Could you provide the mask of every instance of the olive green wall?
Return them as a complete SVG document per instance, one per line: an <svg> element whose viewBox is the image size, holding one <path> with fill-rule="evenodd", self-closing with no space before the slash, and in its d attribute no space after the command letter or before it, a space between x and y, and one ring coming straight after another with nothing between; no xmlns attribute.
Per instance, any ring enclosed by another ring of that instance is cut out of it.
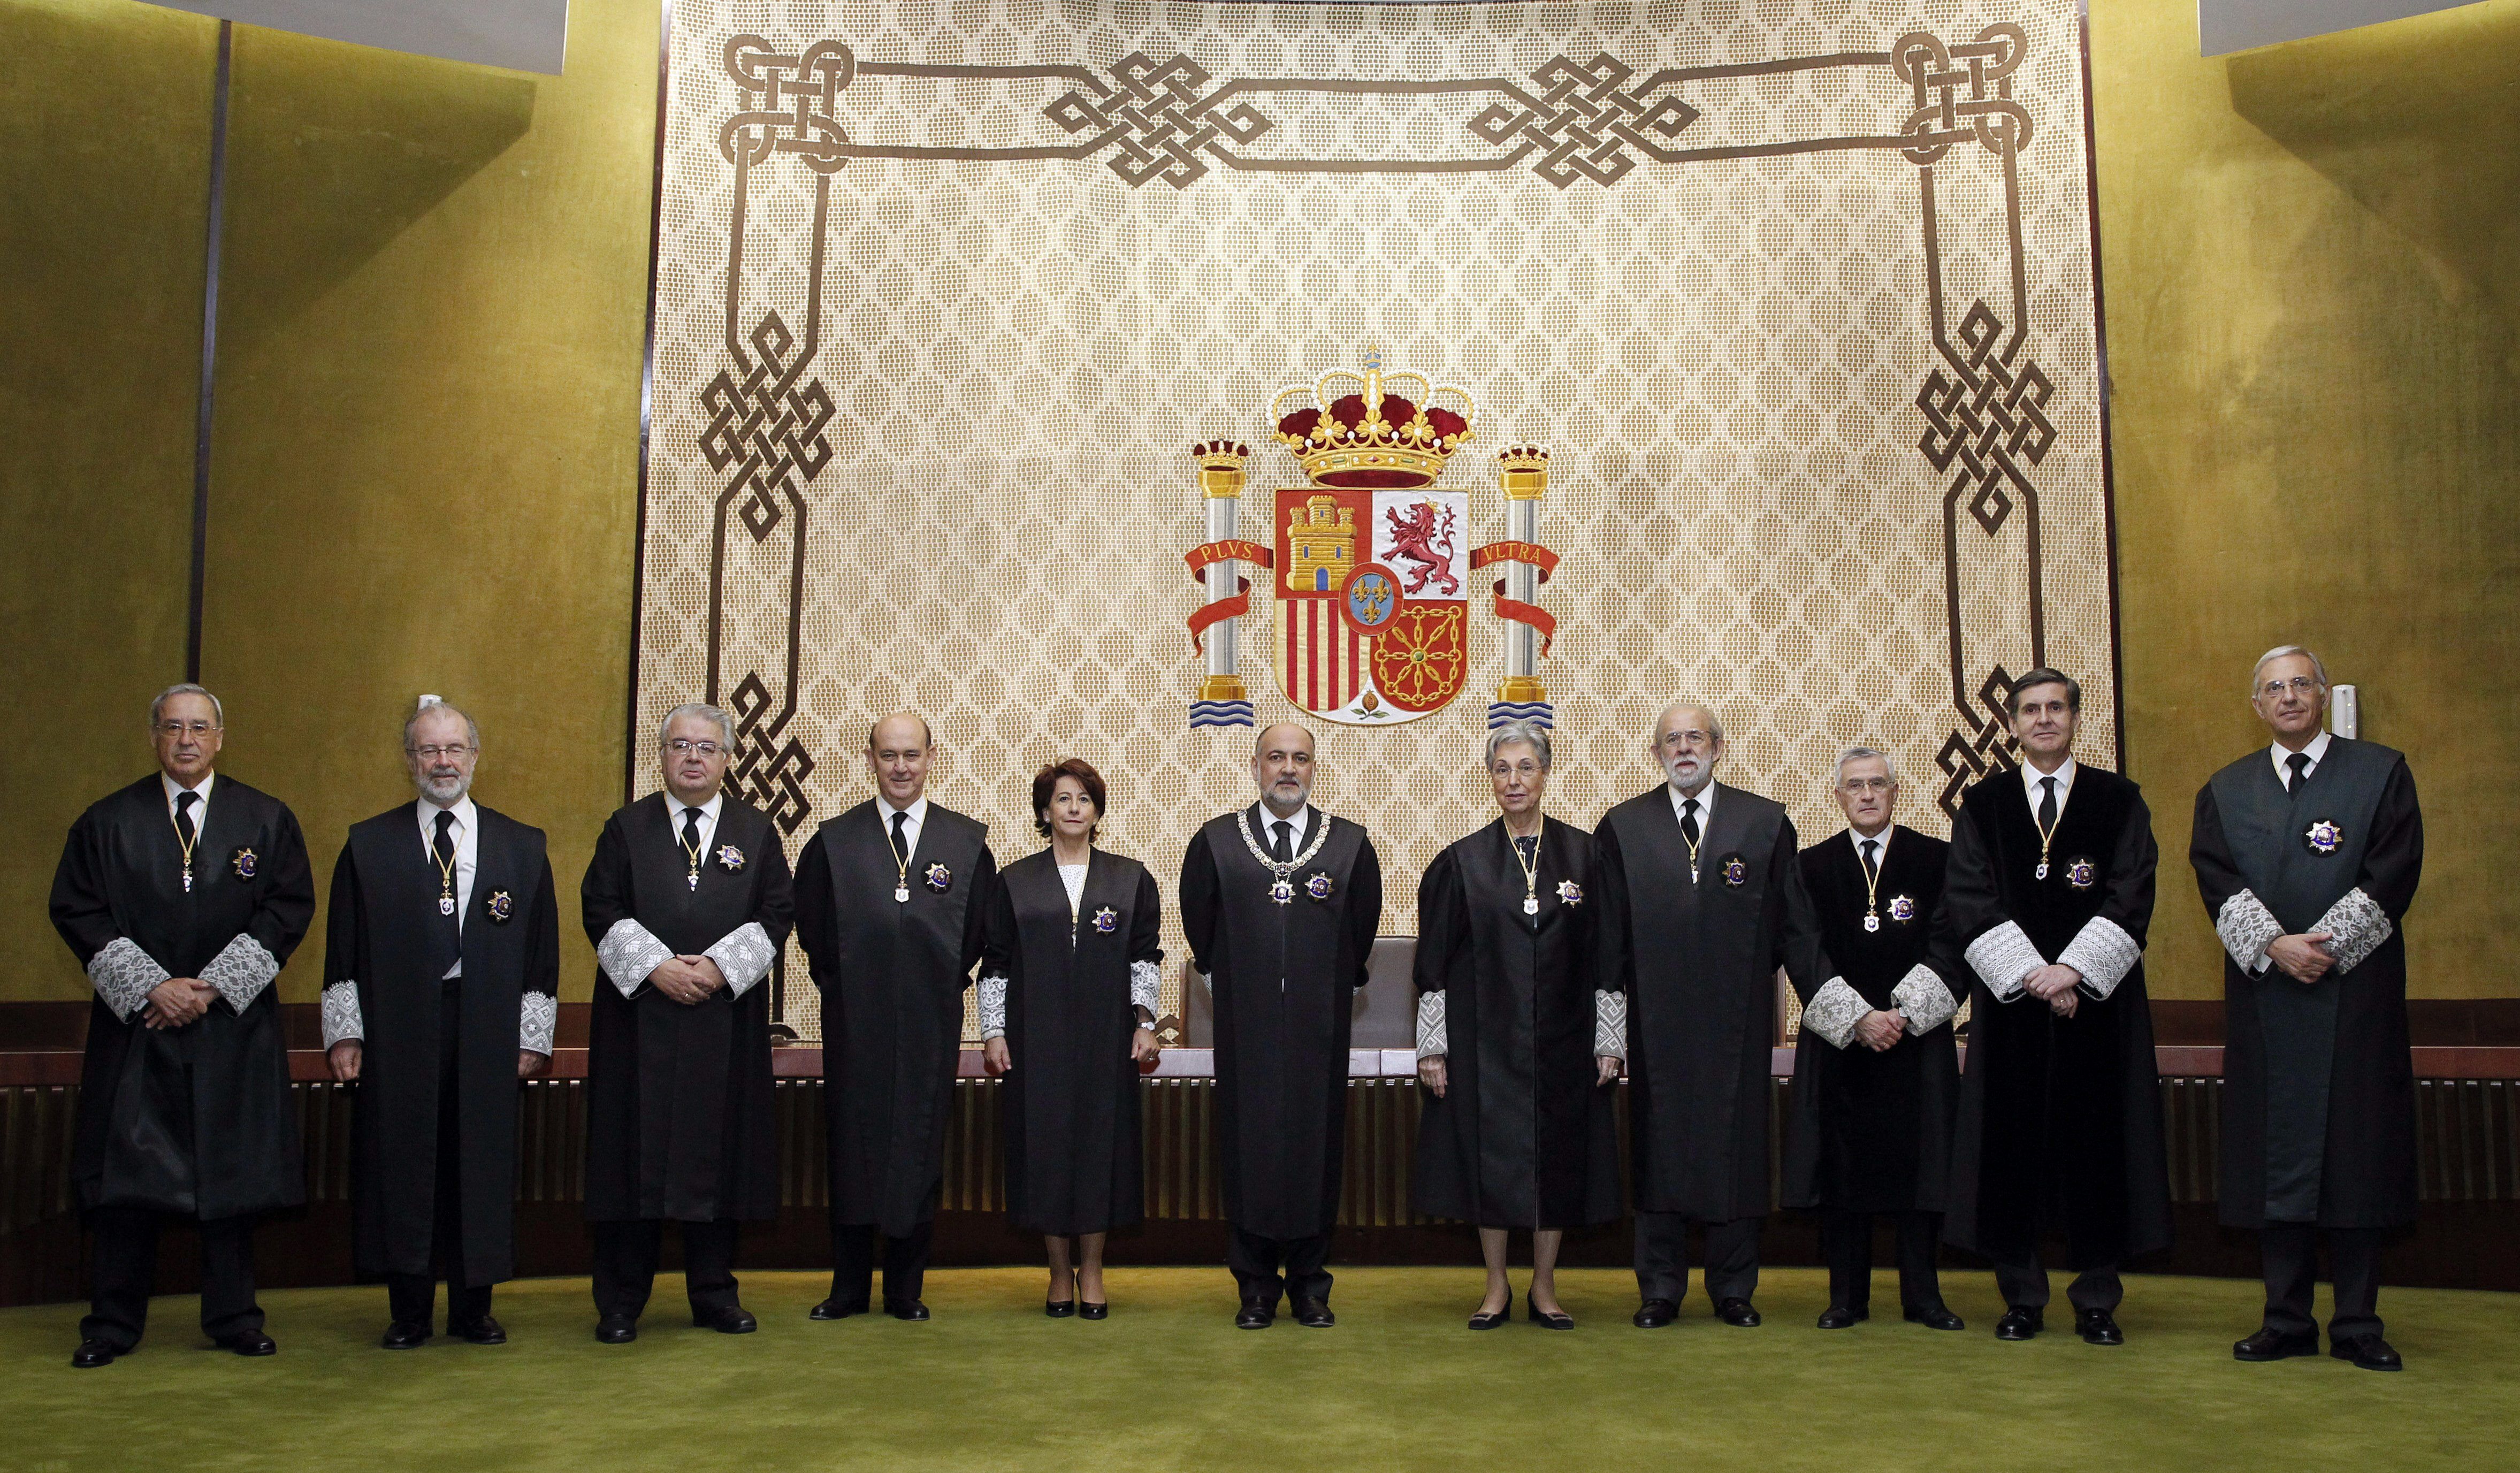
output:
<svg viewBox="0 0 2520 1473"><path fill-rule="evenodd" d="M2266 738L2244 699L2252 660L2276 643L2304 643L2363 692L2362 736L2406 750L2425 804L2429 877L2408 925L2412 990L2430 998L2511 996L2520 897L2506 862L2515 811L2504 776L2520 768L2520 705L2512 679L2520 623L2520 0L2503 0L2229 58L2199 60L2188 0L2093 0L2094 116L2113 427L2129 766L2151 801L2164 859L2148 971L2156 997L2219 997L2219 951L2184 860L2195 791L2215 769Z"/></svg>
<svg viewBox="0 0 2520 1473"><path fill-rule="evenodd" d="M2365 734L2410 751L2430 815L2433 877L2409 929L2419 995L2514 995L2498 938L2520 920L2496 858L2520 725L2509 678L2520 585L2506 520L2519 471L2520 0L2506 0L2229 59L2197 58L2193 0L2093 0L2094 118L2111 365L2130 767L2151 795L2166 856L2152 973L2158 996L2212 997L2220 986L2213 941L2182 860L2194 787L2257 737L2241 693L2252 655L2283 639L2313 643L2366 692ZM230 702L229 770L291 800L326 872L347 824L401 798L394 725L425 689L468 704L486 728L480 796L551 830L564 896L620 786L635 519L636 425L653 126L655 0L575 0L565 77L532 77L237 29L203 675ZM0 0L0 580L11 624L0 672L25 711L11 757L46 756L42 781L11 782L22 842L0 860L0 999L78 999L84 984L40 918L59 833L86 799L148 769L138 703L181 673L213 23L122 0ZM592 956L571 930L564 996L585 998ZM313 950L284 979L285 997L313 998Z"/></svg>

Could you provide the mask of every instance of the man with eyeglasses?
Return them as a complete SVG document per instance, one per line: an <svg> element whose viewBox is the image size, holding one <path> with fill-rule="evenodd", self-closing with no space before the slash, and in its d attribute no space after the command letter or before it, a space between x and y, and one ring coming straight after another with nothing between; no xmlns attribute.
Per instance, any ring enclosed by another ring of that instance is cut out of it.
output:
<svg viewBox="0 0 2520 1473"><path fill-rule="evenodd" d="M1857 744L1839 755L1832 793L1848 820L1848 829L1802 851L1798 861L1829 956L1843 974L1814 995L1800 1016L1780 1201L1820 1213L1822 1247L1829 1269L1830 1298L1817 1327L1841 1330L1868 1318L1875 1215L1894 1221L1904 1319L1948 1332L1965 1328L1941 1296L1937 1266L1959 1073L1952 1024L1966 977L1943 904L1948 844L1893 821L1901 786L1893 757L1881 748Z"/></svg>
<svg viewBox="0 0 2520 1473"><path fill-rule="evenodd" d="M2408 1041L2404 915L2415 897L2423 857L2422 822L2414 784L2401 752L2324 731L2329 682L2317 654L2290 644L2267 651L2252 672L2252 703L2273 739L2217 773L2198 793L2189 858L2226 951L2226 1048L2222 1102L2220 1221L2259 1232L2267 1299L2262 1328L2233 1346L2236 1360L2263 1362L2318 1352L2314 1307L2317 1237L2325 1234L2334 1272L2329 1354L2370 1370L2402 1369L2376 1310L2383 1236L2417 1217L2414 1089Z"/></svg>
<svg viewBox="0 0 2520 1473"><path fill-rule="evenodd" d="M2113 1314L2122 1300L2121 1262L2170 1245L2172 1231L2155 1051L2141 959L2154 900L2157 852L2147 808L2135 782L2074 758L2082 703L2079 683L2044 666L2019 677L2008 699L2021 767L1995 771L1966 789L1956 821L1944 895L1973 979L1969 1042L1954 1146L1945 1240L1992 1260L2006 1309L1994 1329L1998 1340L2027 1341L2042 1332L2050 1287L2040 1245L2049 1228L2063 1228L2075 1278L2067 1291L2080 1338L2098 1347L2125 1343Z"/></svg>
<svg viewBox="0 0 2520 1473"><path fill-rule="evenodd" d="M315 895L302 836L291 810L274 798L213 770L224 739L220 702L201 686L184 682L158 694L149 717L159 772L92 805L71 827L50 897L50 917L94 985L71 1172L77 1200L94 1239L90 1305L72 1365L101 1368L136 1348L144 1328L163 1219L198 1224L202 1263L201 1326L216 1344L244 1357L276 1352L255 1300L251 1229L260 1215L303 1203L304 1183L278 1003L269 985L311 924Z"/></svg>
<svg viewBox="0 0 2520 1473"><path fill-rule="evenodd" d="M757 1329L756 1317L741 1307L733 1269L740 1222L775 1218L779 1204L768 993L762 986L790 928L795 902L785 848L769 815L724 790L734 737L731 718L716 706L688 702L669 711L658 728L662 789L614 812L605 826L582 884L582 916L603 972L593 997L588 1072L585 1213L594 1232L593 1287L602 1344L630 1343L653 1286L665 1221L679 1225L687 1294L695 1326L736 1335Z"/></svg>
<svg viewBox="0 0 2520 1473"><path fill-rule="evenodd" d="M882 1236L882 1309L897 1321L924 1321L923 1281L941 1185L945 1134L961 1049L964 991L978 960L997 870L983 824L932 801L926 791L937 743L923 717L898 712L870 727L866 756L875 796L824 823L802 852L798 881L798 934L821 999L829 1152L829 1212L834 1263L831 1293L808 1313L818 1322L849 1317L872 1309L877 1234Z"/></svg>
<svg viewBox="0 0 2520 1473"><path fill-rule="evenodd" d="M447 1333L474 1345L504 1344L506 1333L491 1313L493 1285L513 1275L518 1081L541 1072L552 1053L559 967L559 915L544 833L475 802L471 792L480 746L477 727L469 715L431 695L403 723L402 753L417 798L351 826L332 876L321 1015L333 1078L358 1084L351 1138L353 1263L361 1275L386 1282L389 1318L383 1349L415 1350L433 1336L436 1276L448 1282Z"/></svg>
<svg viewBox="0 0 2520 1473"><path fill-rule="evenodd" d="M1684 699L1660 712L1644 751L1665 781L1607 811L1596 834L1603 906L1599 920L1603 987L1624 999L1635 1228L1634 1258L1642 1302L1633 1323L1647 1330L1672 1324L1687 1291L1687 1231L1695 1223L1704 1232L1703 1281L1718 1317L1731 1327L1756 1327L1760 1234L1772 1199L1768 1143L1778 970L1781 967L1804 1004L1843 984L1831 964L1801 874L1796 829L1779 803L1713 780L1727 747L1723 725L1711 707Z"/></svg>

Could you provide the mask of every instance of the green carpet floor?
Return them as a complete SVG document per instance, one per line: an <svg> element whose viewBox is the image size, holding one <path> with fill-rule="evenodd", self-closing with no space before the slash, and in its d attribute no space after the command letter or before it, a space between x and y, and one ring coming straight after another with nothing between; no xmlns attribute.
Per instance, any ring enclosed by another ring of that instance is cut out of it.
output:
<svg viewBox="0 0 2520 1473"><path fill-rule="evenodd" d="M936 1272L927 1282L933 1322L806 1321L821 1275L747 1273L742 1296L764 1326L745 1338L692 1330L669 1278L632 1347L597 1346L583 1280L514 1283L497 1299L512 1344L482 1349L439 1340L415 1353L381 1352L382 1289L280 1291L263 1296L281 1355L252 1362L203 1348L191 1298L159 1299L142 1351L102 1371L69 1369L78 1306L0 1311L0 1473L182 1469L882 1469L886 1470L1384 1469L2489 1469L2520 1466L2520 1297L2460 1291L2389 1290L2382 1304L2409 1371L2383 1376L2323 1357L2264 1365L2233 1363L2228 1345L2256 1324L2257 1286L2224 1279L2135 1278L2122 1318L2131 1343L2103 1351L2053 1330L2029 1346L1996 1343L1991 1278L1953 1273L1946 1288L1969 1331L1943 1335L1890 1318L1830 1334L1810 1328L1826 1296L1819 1271L1770 1271L1761 1288L1764 1328L1722 1327L1693 1297L1678 1325L1648 1334L1629 1327L1634 1279L1606 1270L1567 1273L1560 1290L1580 1328L1555 1334L1522 1321L1480 1335L1462 1327L1478 1288L1474 1270L1372 1269L1340 1272L1336 1329L1236 1332L1223 1271L1114 1270L1109 1321L1049 1320L1039 1313L1044 1277L1031 1269Z"/></svg>

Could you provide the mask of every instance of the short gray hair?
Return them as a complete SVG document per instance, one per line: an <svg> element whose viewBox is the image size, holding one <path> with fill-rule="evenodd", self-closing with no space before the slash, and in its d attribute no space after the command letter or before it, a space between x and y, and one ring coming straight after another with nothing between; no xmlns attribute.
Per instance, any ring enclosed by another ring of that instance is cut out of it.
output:
<svg viewBox="0 0 2520 1473"><path fill-rule="evenodd" d="M2320 656L2304 647L2286 644L2276 647L2262 654L2254 664L2250 686L2250 695L2254 699L2258 692L2259 676L2266 664L2279 658L2290 656L2303 656L2311 662L2318 684L2323 689L2330 687Z"/></svg>
<svg viewBox="0 0 2520 1473"><path fill-rule="evenodd" d="M1492 728L1487 736L1485 750L1487 764L1492 768L1501 749L1511 744L1527 744L1532 747L1544 772L1551 769L1552 758L1552 741L1549 729L1527 719L1516 719L1504 722Z"/></svg>
<svg viewBox="0 0 2520 1473"><path fill-rule="evenodd" d="M1884 764L1888 780L1895 784L1901 780L1895 757L1889 752L1869 745L1856 744L1841 751L1836 760L1836 782L1842 783L1844 780L1844 768L1851 761L1868 758L1878 759Z"/></svg>
<svg viewBox="0 0 2520 1473"><path fill-rule="evenodd" d="M658 731L660 747L669 740L670 729L674 722L685 717L695 717L705 720L716 726L720 734L720 745L731 751L734 744L734 732L730 715L722 708L703 702L687 702L670 709L660 721Z"/></svg>
<svg viewBox="0 0 2520 1473"><path fill-rule="evenodd" d="M1699 710L1706 718L1709 734L1715 741L1722 742L1727 737L1720 714L1708 703L1693 698L1684 697L1671 700L1657 713L1651 737L1659 743L1664 723L1673 712L1684 709Z"/></svg>
<svg viewBox="0 0 2520 1473"><path fill-rule="evenodd" d="M451 713L462 718L467 726L469 742L476 750L481 746L477 725L468 713L433 694L423 694L410 717L406 719L402 729L402 744L407 751L412 747L415 730L420 719L432 711L442 711Z"/></svg>
<svg viewBox="0 0 2520 1473"><path fill-rule="evenodd" d="M190 682L180 682L164 689L154 697L150 707L150 723L154 727L160 718L163 705L170 699L179 695L197 695L205 699L213 706L214 722L222 728L224 723L223 708L217 696L201 685Z"/></svg>

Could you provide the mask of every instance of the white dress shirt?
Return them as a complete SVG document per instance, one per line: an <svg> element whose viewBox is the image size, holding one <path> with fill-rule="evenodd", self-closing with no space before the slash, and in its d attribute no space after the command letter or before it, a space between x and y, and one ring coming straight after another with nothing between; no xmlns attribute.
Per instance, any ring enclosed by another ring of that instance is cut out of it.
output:
<svg viewBox="0 0 2520 1473"><path fill-rule="evenodd" d="M434 846L436 817L441 811L453 814L455 820L450 835L456 847L455 871L456 918L460 935L468 915L477 865L477 809L468 795L449 808L443 808L424 798L415 804L424 854L433 868L436 864ZM462 976L461 955L444 975L445 979Z"/></svg>
<svg viewBox="0 0 2520 1473"><path fill-rule="evenodd" d="M2025 760L2020 767L2030 810L2035 824L2043 796L2043 781L2050 778L2054 779L2057 819L2060 824L2078 770L2078 764L2069 755L2053 774L2043 774Z"/></svg>
<svg viewBox="0 0 2520 1473"><path fill-rule="evenodd" d="M1878 834L1865 835L1850 826L1847 831L1848 838L1853 845L1861 862L1866 844L1869 843L1877 845L1872 858L1876 870L1886 865L1887 852L1896 824L1884 824Z"/></svg>
<svg viewBox="0 0 2520 1473"><path fill-rule="evenodd" d="M197 835L202 831L212 787L215 781L215 773L206 774L197 785L188 790L195 792L199 801L192 806L191 816ZM177 814L177 798L179 793L187 790L161 772L161 783L166 801L170 822Z"/></svg>
<svg viewBox="0 0 2520 1473"><path fill-rule="evenodd" d="M2305 779L2320 765L2331 742L2331 735L2322 729L2301 751L2311 760L2303 775ZM2292 774L2288 763L2293 754L2279 742L2271 743L2270 753L2279 783L2289 791Z"/></svg>
<svg viewBox="0 0 2520 1473"><path fill-rule="evenodd" d="M724 796L722 787L704 803L698 806L699 815L698 846L703 863L708 859ZM666 796L671 829L678 847L683 841L686 811L690 807L667 791Z"/></svg>

